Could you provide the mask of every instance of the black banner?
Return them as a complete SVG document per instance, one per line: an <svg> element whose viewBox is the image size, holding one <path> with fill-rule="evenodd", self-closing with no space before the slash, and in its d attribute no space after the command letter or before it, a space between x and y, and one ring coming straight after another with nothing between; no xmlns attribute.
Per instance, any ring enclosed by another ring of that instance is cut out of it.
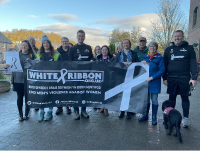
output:
<svg viewBox="0 0 200 151"><path fill-rule="evenodd" d="M90 62L84 61L81 62L77 61L60 61L56 62L40 61L28 61L25 65L25 96L26 102L30 108L51 107L66 106L66 104L70 106L81 106L92 107L105 108L113 110L125 110L134 112L141 113L146 109L148 92L148 84L146 80L148 76L148 65L144 65L141 63L133 63L128 67L121 63Z"/></svg>

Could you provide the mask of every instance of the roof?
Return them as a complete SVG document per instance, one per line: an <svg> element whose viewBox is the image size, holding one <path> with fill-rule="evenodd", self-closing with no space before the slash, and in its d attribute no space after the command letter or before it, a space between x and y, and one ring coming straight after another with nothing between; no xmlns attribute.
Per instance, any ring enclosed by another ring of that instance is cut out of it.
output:
<svg viewBox="0 0 200 151"><path fill-rule="evenodd" d="M0 42L3 43L8 43L12 44L12 43L5 35L0 32Z"/></svg>

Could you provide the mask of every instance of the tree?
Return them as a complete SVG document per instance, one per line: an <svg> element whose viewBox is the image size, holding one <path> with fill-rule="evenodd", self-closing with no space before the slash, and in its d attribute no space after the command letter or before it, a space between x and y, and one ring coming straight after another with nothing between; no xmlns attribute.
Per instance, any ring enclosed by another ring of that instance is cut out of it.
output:
<svg viewBox="0 0 200 151"><path fill-rule="evenodd" d="M154 41L158 42L161 47L163 50L170 46L170 42L172 41L173 33L174 31L179 30L177 29L183 30L184 33L187 33L188 27L188 21L185 16L183 12L180 8L180 3L181 5L182 0L158 0L158 6L156 10L157 16L158 14L158 19L151 21L152 25L151 27L151 31L149 32L148 33L149 38ZM187 35L185 34L186 35L186 39L187 39Z"/></svg>
<svg viewBox="0 0 200 151"><path fill-rule="evenodd" d="M115 53L115 44L111 43L109 45L110 53L113 54Z"/></svg>
<svg viewBox="0 0 200 151"><path fill-rule="evenodd" d="M125 39L129 39L131 41L132 45L131 49L133 49L138 45L138 41L139 37L141 37L143 34L143 32L140 27L137 27L133 26L131 31L126 31L122 30L122 31L118 28L114 29L112 32L109 36L109 43L113 43L112 44L116 45L122 42L124 38Z"/></svg>

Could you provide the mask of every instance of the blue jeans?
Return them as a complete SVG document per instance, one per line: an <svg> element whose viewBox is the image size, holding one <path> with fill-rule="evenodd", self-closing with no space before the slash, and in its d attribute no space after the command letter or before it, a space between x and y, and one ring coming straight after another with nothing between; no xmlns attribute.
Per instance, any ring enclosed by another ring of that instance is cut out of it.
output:
<svg viewBox="0 0 200 151"><path fill-rule="evenodd" d="M77 111L79 112L79 107L74 107L74 112ZM86 107L81 107L81 111L86 111Z"/></svg>
<svg viewBox="0 0 200 151"><path fill-rule="evenodd" d="M50 109L52 112L53 108L54 107L49 107L49 111ZM41 111L44 111L44 108L40 108Z"/></svg>
<svg viewBox="0 0 200 151"><path fill-rule="evenodd" d="M150 97L153 105L158 105L158 93L148 93L148 104L150 104Z"/></svg>

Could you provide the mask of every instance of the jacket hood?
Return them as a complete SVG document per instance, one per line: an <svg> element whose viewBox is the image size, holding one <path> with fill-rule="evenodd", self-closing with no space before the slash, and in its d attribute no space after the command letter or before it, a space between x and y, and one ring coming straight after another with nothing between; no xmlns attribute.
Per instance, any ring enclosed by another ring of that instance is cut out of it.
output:
<svg viewBox="0 0 200 151"><path fill-rule="evenodd" d="M139 52L141 52L139 50L139 46L136 46L134 50L134 51ZM143 53L147 53L148 51L148 47L146 45Z"/></svg>
<svg viewBox="0 0 200 151"><path fill-rule="evenodd" d="M182 43L178 46L185 46L189 44L187 41L182 41ZM171 42L172 46L175 46L175 43L173 42Z"/></svg>

